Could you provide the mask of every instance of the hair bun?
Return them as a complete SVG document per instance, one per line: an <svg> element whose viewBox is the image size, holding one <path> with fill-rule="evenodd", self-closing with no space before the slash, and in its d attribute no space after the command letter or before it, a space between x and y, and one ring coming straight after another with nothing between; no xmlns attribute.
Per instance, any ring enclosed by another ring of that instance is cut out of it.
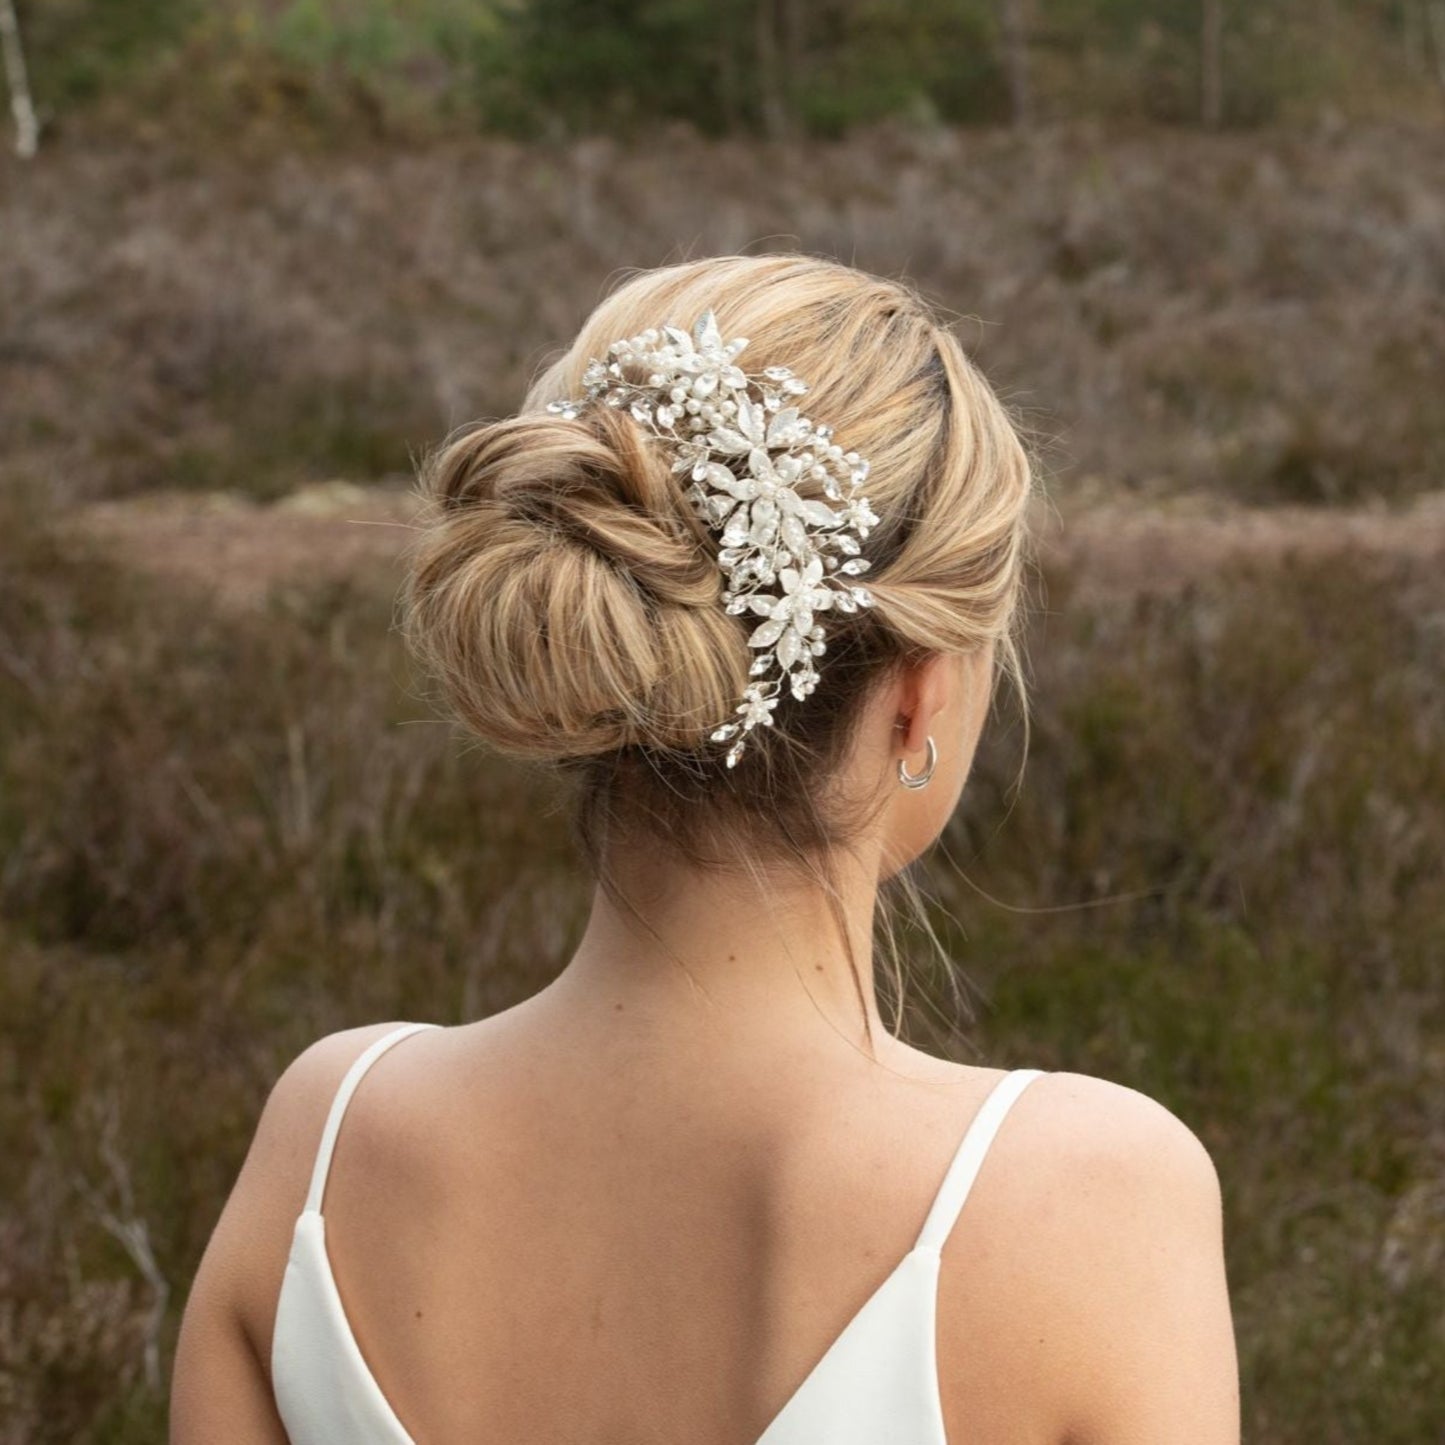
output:
<svg viewBox="0 0 1445 1445"><path fill-rule="evenodd" d="M694 514L668 462L627 415L599 407L576 419L533 413L468 428L451 439L427 462L421 482L430 513L414 547L405 595L407 636L467 726L502 751L539 760L588 755L635 743L684 748L700 746L708 729L726 719L746 685L751 658L743 629L721 606L722 577L705 526Z"/></svg>

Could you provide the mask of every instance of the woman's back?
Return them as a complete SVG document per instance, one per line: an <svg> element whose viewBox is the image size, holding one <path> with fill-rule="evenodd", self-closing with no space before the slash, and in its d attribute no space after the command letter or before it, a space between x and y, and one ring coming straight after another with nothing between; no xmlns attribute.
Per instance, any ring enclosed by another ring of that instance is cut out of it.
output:
<svg viewBox="0 0 1445 1445"><path fill-rule="evenodd" d="M514 1440L584 1444L687 1440L690 1445L793 1445L828 1413L880 1410L900 1445L1007 1445L1093 1439L1227 1440L1218 1419L1149 1423L1145 1396L1188 1401L1191 1372L1209 1368L1179 1335L1179 1294L1213 1285L1184 1257L1169 1261L1170 1232L1210 1230L1212 1169L1193 1135L1152 1100L1093 1078L953 1066L900 1047L887 1068L837 1048L790 1054L784 1070L726 1069L724 1053L629 1047L624 1028L609 1046L561 1032L539 998L477 1026L401 1036L391 1027L334 1036L304 1055L277 1090L255 1148L254 1188L237 1188L238 1231L261 1256L236 1274L256 1283L238 1303L254 1351L270 1359L294 1444ZM325 1187L323 1261L339 1292L336 1320L314 1315L322 1281L293 1234L340 1079L366 1047L394 1043L374 1062L345 1113ZM1167 1351L1138 1381L1138 1397L1110 1404L1106 1360L1161 1324L1175 1334L1186 1377L1170 1387ZM955 1193L931 1216L936 1254L916 1247L951 1163ZM1121 1405L1138 1434L1108 1434L1107 1413ZM338 1327L355 1338L360 1358L342 1362ZM337 1418L354 1421L347 1434L305 1433ZM952 1216L974 1166L980 1171L954 1226ZM375 1381L376 1397L356 1387L358 1369ZM1137 1328L1121 1314L1139 1291Z"/></svg>
<svg viewBox="0 0 1445 1445"><path fill-rule="evenodd" d="M877 981L889 977L895 1026L906 1021L898 898L936 945L935 909L905 871L938 840L959 804L1000 674L1023 683L1018 628L1033 478L1020 437L957 337L909 286L816 257L761 255L705 258L630 276L531 385L517 415L461 428L430 458L406 590L406 633L458 719L498 753L553 768L596 889L584 934L549 987L498 1018L395 1042L363 1079L340 1128L324 1199L307 1193L328 1115L349 1068L386 1029L334 1037L306 1054L277 1087L197 1279L177 1356L177 1440L292 1441L292 1445L675 1442L679 1445L1122 1445L1236 1445L1237 1387L1214 1167L1198 1140L1166 1110L1135 1092L1080 1076L959 1067L907 1049L885 1025ZM971 1122L992 1099L1011 1104L955 1226L945 1174ZM475 818L478 831L510 826L502 813Z"/></svg>

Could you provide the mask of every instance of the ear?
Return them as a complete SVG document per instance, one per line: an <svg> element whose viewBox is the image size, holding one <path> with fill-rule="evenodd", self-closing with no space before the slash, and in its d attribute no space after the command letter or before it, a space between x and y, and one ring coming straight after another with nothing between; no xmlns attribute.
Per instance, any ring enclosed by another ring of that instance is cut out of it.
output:
<svg viewBox="0 0 1445 1445"><path fill-rule="evenodd" d="M921 662L903 665L896 686L896 743L910 754L922 751L939 715L949 703L954 682L955 659L944 653L931 653Z"/></svg>

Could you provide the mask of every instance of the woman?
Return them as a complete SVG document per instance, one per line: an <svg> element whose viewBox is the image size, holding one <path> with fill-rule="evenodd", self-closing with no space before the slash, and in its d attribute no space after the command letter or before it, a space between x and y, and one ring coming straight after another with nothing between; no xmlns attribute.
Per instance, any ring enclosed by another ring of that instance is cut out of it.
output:
<svg viewBox="0 0 1445 1445"><path fill-rule="evenodd" d="M433 508L411 561L407 632L463 721L498 752L551 765L571 786L577 835L599 882L586 932L556 981L513 1009L457 1028L381 1024L332 1035L303 1052L278 1081L197 1276L177 1349L172 1439L182 1445L451 1445L481 1441L584 1445L946 1445L1231 1445L1239 1439L1237 1370L1222 1251L1220 1189L1209 1155L1183 1122L1143 1094L1090 1076L957 1065L911 1048L882 1026L871 941L892 881L936 839L959 800L999 672L1020 681L1016 635L1031 476L1004 410L952 335L906 286L818 258L725 256L638 274L603 302L512 418L466 429L431 459L424 483Z"/></svg>

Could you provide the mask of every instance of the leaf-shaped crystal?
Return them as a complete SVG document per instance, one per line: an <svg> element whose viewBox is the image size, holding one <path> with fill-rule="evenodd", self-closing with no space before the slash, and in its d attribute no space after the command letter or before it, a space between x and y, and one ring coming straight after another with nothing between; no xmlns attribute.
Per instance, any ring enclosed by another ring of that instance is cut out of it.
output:
<svg viewBox="0 0 1445 1445"><path fill-rule="evenodd" d="M768 444L763 413L744 395L738 395L736 418L737 430L747 437L753 446L760 447Z"/></svg>
<svg viewBox="0 0 1445 1445"><path fill-rule="evenodd" d="M718 463L709 463L704 470L704 480L713 488L723 491L740 500L749 500L755 496L758 490L756 482L750 478L739 478L728 468Z"/></svg>
<svg viewBox="0 0 1445 1445"><path fill-rule="evenodd" d="M829 528L837 526L842 520L841 515L821 502L811 500L801 501L798 511L803 520L817 527Z"/></svg>
<svg viewBox="0 0 1445 1445"><path fill-rule="evenodd" d="M714 429L708 437L709 445L714 449L728 455L739 455L750 451L753 444L747 437L728 427L722 426Z"/></svg>
<svg viewBox="0 0 1445 1445"><path fill-rule="evenodd" d="M755 447L749 452L748 469L752 477L761 482L774 482L778 479L770 456L765 448Z"/></svg>
<svg viewBox="0 0 1445 1445"><path fill-rule="evenodd" d="M707 351L722 348L722 338L713 312L709 309L696 321L693 337L698 350Z"/></svg>
<svg viewBox="0 0 1445 1445"><path fill-rule="evenodd" d="M803 433L799 425L799 414L796 407L787 407L774 414L768 425L766 436L766 442L769 447L784 447Z"/></svg>
<svg viewBox="0 0 1445 1445"><path fill-rule="evenodd" d="M789 618L785 616L772 618L758 626L750 636L748 642L750 648L768 647L777 641L789 624Z"/></svg>

